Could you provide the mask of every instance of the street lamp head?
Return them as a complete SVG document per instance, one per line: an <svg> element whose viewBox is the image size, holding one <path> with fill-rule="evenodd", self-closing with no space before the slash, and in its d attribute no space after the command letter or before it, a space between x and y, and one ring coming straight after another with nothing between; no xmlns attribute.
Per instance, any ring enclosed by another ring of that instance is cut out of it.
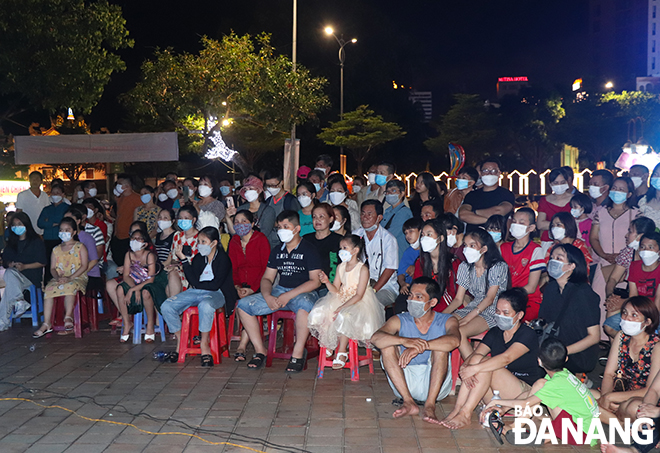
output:
<svg viewBox="0 0 660 453"><path fill-rule="evenodd" d="M354 38L350 41L353 43L357 43L357 39L355 38Z"/></svg>
<svg viewBox="0 0 660 453"><path fill-rule="evenodd" d="M609 81L605 84L605 88L610 89L612 89L614 86L613 82Z"/></svg>
<svg viewBox="0 0 660 453"><path fill-rule="evenodd" d="M327 35L331 35L334 34L334 31L332 27L328 26L324 28L324 30Z"/></svg>

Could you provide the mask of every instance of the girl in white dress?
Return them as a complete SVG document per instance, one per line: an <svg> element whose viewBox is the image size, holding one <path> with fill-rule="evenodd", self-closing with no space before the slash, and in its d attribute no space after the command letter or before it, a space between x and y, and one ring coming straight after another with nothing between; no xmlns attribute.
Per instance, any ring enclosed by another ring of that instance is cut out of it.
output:
<svg viewBox="0 0 660 453"><path fill-rule="evenodd" d="M331 356L334 349L337 348L336 356L333 362L333 369L342 369L348 360L348 347L349 339L353 339L363 346L370 347L369 341L374 332L385 323L385 313L373 290L369 285L369 268L361 260L364 250L364 242L359 236L350 234L341 239L339 255L342 262L337 268L336 275L332 283L322 271L319 280L327 286L329 293L317 301L308 318L308 326L310 331L327 350L327 357Z"/></svg>

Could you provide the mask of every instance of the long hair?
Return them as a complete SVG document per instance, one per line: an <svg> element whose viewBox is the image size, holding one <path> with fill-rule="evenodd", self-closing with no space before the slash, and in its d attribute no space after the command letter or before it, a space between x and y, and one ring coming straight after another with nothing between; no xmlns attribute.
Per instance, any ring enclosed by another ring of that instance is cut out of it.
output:
<svg viewBox="0 0 660 453"><path fill-rule="evenodd" d="M480 227L473 231L467 234L477 241L482 246L480 247L487 246L487 251L483 254L484 262L484 268L489 269L494 265L500 262L504 262L500 252L491 235L484 229ZM474 266L474 264L470 264L470 266Z"/></svg>
<svg viewBox="0 0 660 453"><path fill-rule="evenodd" d="M357 257L360 262L365 262L365 243L363 238L357 235L355 235L349 232L341 238L340 243L344 241L349 242L351 246L358 249L358 255Z"/></svg>
<svg viewBox="0 0 660 453"><path fill-rule="evenodd" d="M341 205L336 205L338 206L333 206L333 210L339 212L342 217L345 220L344 229L347 233L353 232L352 227L350 214L347 208ZM335 216L335 221L336 219L336 214Z"/></svg>
<svg viewBox="0 0 660 453"><path fill-rule="evenodd" d="M649 183L649 187L645 197L647 203L652 201L656 196L657 195L657 191L653 185ZM652 174L651 173L651 177L652 179L654 174L660 174L660 164L657 164L654 168Z"/></svg>
<svg viewBox="0 0 660 453"><path fill-rule="evenodd" d="M12 248L14 251L18 251L19 236L14 233L11 229L13 225L13 220L16 219L20 221L26 228L26 241L31 241L36 239L41 240L40 236L36 232L33 227L32 223L28 215L24 212L15 212L8 226L9 230L8 246Z"/></svg>
<svg viewBox="0 0 660 453"><path fill-rule="evenodd" d="M632 194L625 203L628 208L635 207L637 203L637 199L635 195L635 188L631 178L629 177L618 177L613 181L612 186L618 181L622 181L626 183L627 187L627 193ZM608 197L605 201L606 207L612 207L614 204L611 198ZM612 191L612 187L610 187L610 191Z"/></svg>
<svg viewBox="0 0 660 453"><path fill-rule="evenodd" d="M145 249L150 252L157 254L156 249L151 239L151 238L146 230L146 224L144 229L141 228L137 230L134 230L130 236L131 240L135 235L140 235L146 245ZM138 224L135 221L134 224Z"/></svg>
<svg viewBox="0 0 660 453"><path fill-rule="evenodd" d="M451 262L448 249L446 242L447 233L441 222L436 219L431 219L422 224L422 232L426 226L430 226L435 232L438 237L438 244L439 250L437 280L441 290L441 294L443 294L447 285L447 280L449 276L450 264ZM423 275L427 277L434 278L434 272L433 261L429 252L425 252L420 248L420 263Z"/></svg>
<svg viewBox="0 0 660 453"><path fill-rule="evenodd" d="M437 183L433 175L429 172L421 172L417 177L417 179L421 179L424 184L427 188L429 192L429 200L435 200L439 202L443 202L443 196L439 192L437 187ZM417 202L422 203L419 193L415 192L411 199L412 203Z"/></svg>
<svg viewBox="0 0 660 453"><path fill-rule="evenodd" d="M582 251L571 244L564 244L560 243L551 248L550 255L552 255L553 251L557 249L561 249L566 253L568 264L574 264L575 267L568 281L572 283L579 284L588 283L588 276L586 260Z"/></svg>

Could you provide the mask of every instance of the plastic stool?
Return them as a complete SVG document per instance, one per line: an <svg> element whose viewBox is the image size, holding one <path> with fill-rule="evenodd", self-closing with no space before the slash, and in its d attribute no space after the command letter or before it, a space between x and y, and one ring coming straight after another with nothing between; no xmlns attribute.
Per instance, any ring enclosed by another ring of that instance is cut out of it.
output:
<svg viewBox="0 0 660 453"><path fill-rule="evenodd" d="M289 311L280 310L272 313L270 323L266 363L266 367L271 367L274 358L290 360L292 353L295 341L295 322L296 314ZM319 353L318 341L310 335L305 347L307 351L307 359L303 368L306 369L309 359L316 357ZM283 343L280 351L276 351L277 339L277 323L282 318Z"/></svg>
<svg viewBox="0 0 660 453"><path fill-rule="evenodd" d="M198 323L199 319L198 307L189 307L184 311L182 321L182 328L180 334L180 342L178 363L184 363L187 355L201 355L201 347L193 345L193 338L199 331ZM229 356L227 341L226 324L224 318L224 309L218 309L213 319L213 323L210 333L210 348L214 364L221 364L221 355Z"/></svg>
<svg viewBox="0 0 660 453"><path fill-rule="evenodd" d="M83 329L81 311L87 308L83 305L81 309L81 297L81 293L77 291L74 306L74 310L73 314L74 324L74 330L75 338L82 338L82 334L83 330L90 332L89 324ZM54 298L51 319L52 328L54 332L63 331L65 330L64 325L55 325L58 302L62 301L62 307L64 304L64 296L58 297Z"/></svg>
<svg viewBox="0 0 660 453"><path fill-rule="evenodd" d="M349 357L349 361L342 367L351 369L351 381L359 381L359 367L362 366L368 365L370 374L374 375L373 356L372 348L366 347L366 355L359 356L357 341L349 340L348 351ZM326 348L321 347L319 353L317 378L322 379L323 377L325 367L332 367L333 361L329 358L326 357Z"/></svg>
<svg viewBox="0 0 660 453"><path fill-rule="evenodd" d="M240 341L241 337L240 335L242 330L242 324L239 319L238 326L238 335L234 335L235 331L234 331L236 315L236 308L230 316L227 331L227 341L229 345L233 341ZM259 321L262 327L261 335L263 340L265 335L263 329L263 316L258 316ZM270 313L267 317L267 325L266 330L270 329L269 328L272 316Z"/></svg>
<svg viewBox="0 0 660 453"><path fill-rule="evenodd" d="M147 317L143 315L145 314L143 310L142 312L135 314L133 320L134 324L133 331L133 344L140 344L142 340L142 333L146 332ZM158 326L155 326L155 332L160 332L161 341L164 342L166 341L165 334L164 321L161 314L156 311L158 318Z"/></svg>
<svg viewBox="0 0 660 453"><path fill-rule="evenodd" d="M40 314L43 312L43 292L41 288L37 288L35 285L31 285L28 289L30 296L30 301L31 307L29 311L25 313L19 318L14 318L13 311L11 311L10 316L10 324L12 321L15 322L20 323L20 319L24 318L31 317L32 321L32 326L37 328L40 324L39 320L43 320L43 315Z"/></svg>

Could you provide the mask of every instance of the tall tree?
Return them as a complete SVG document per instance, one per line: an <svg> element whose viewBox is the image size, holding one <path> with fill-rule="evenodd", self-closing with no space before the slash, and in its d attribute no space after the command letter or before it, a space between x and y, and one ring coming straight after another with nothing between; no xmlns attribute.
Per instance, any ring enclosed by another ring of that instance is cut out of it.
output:
<svg viewBox="0 0 660 453"><path fill-rule="evenodd" d="M27 109L43 109L53 112L60 109L70 108L87 114L99 101L112 73L125 69L125 64L114 50L133 46L133 40L129 39L120 7L101 0L0 0L0 94L5 96L0 107L0 120L7 119Z"/></svg>
<svg viewBox="0 0 660 453"><path fill-rule="evenodd" d="M355 110L344 114L344 119L336 122L330 122L330 126L322 130L317 136L328 145L338 147L342 146L350 150L357 162L358 168L358 174L362 174L362 167L365 160L373 149L381 145L402 137L406 134L397 123L383 121L382 116L378 115L366 105L361 105Z"/></svg>

